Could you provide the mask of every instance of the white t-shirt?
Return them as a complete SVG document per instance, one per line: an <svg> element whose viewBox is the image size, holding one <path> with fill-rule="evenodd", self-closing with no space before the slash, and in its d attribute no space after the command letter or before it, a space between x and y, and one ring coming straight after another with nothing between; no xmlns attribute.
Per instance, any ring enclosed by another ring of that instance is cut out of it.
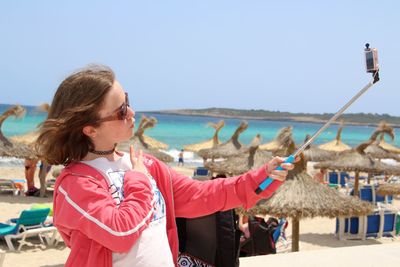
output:
<svg viewBox="0 0 400 267"><path fill-rule="evenodd" d="M153 217L148 227L144 230L139 238L128 253L112 253L113 263L113 267L145 267L174 266L172 255L169 245L166 230L166 210L164 198L158 188L154 179L149 175L151 178L151 182L156 199L154 209ZM115 200L118 207L124 199L123 185L125 172L132 169L129 154L125 153L117 161L110 161L103 157L88 161L82 161L87 164L103 173L108 182L110 193Z"/></svg>

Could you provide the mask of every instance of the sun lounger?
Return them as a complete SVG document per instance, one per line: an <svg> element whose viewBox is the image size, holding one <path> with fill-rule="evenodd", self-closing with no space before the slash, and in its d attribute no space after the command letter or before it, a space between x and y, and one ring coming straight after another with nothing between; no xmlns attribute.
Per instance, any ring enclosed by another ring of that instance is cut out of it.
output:
<svg viewBox="0 0 400 267"><path fill-rule="evenodd" d="M363 238L364 224L364 217L350 217L352 218L344 217L340 217L336 219L336 233L337 237L341 240L350 239L361 239Z"/></svg>
<svg viewBox="0 0 400 267"><path fill-rule="evenodd" d="M28 237L33 236L38 236L41 242L44 243L43 238L44 236L48 244L51 244L53 238L57 231L57 229L53 226L46 226L44 223L50 211L49 207L44 209L28 210L23 210L19 218L13 219L11 221L16 223L4 224L0 223L0 237L4 237L9 249L11 250L15 250L11 239L20 239L19 244L18 251L24 245L28 243L24 240ZM52 233L52 237L48 236Z"/></svg>
<svg viewBox="0 0 400 267"><path fill-rule="evenodd" d="M24 187L23 185L25 181L20 179L0 179L0 192L12 192L14 196L22 194L23 190L24 192Z"/></svg>
<svg viewBox="0 0 400 267"><path fill-rule="evenodd" d="M193 175L193 179L200 180L210 180L211 178L211 174L209 170L207 168L203 167L197 167Z"/></svg>
<svg viewBox="0 0 400 267"><path fill-rule="evenodd" d="M5 256L5 251L4 251L0 249L0 267L2 267L4 262Z"/></svg>

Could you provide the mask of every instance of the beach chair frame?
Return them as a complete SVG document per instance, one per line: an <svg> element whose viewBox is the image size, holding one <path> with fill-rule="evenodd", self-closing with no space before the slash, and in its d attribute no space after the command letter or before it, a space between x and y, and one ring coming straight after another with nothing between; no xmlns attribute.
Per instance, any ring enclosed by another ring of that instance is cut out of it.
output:
<svg viewBox="0 0 400 267"><path fill-rule="evenodd" d="M16 186L14 181L13 180L5 179L0 179L0 191L3 192L12 192L14 196L20 195L22 193L20 189Z"/></svg>
<svg viewBox="0 0 400 267"><path fill-rule="evenodd" d="M12 239L20 239L22 240L18 240L19 244L17 250L20 251L23 245L26 245L30 243L26 241L27 236L28 237L34 236L38 236L41 242L41 243L45 245L43 238L45 239L48 245L52 245L55 239L55 234L56 236L57 231L56 227L52 226L41 226L41 227L22 230L24 231L19 234L14 234L16 235L11 234L4 237L8 246L10 250L14 251L15 250L14 246L12 242Z"/></svg>
<svg viewBox="0 0 400 267"><path fill-rule="evenodd" d="M26 210L22 211L20 217L12 220L16 224L1 224L2 227L7 228L4 234L2 234L10 250L15 250L12 240L15 239L20 239L19 242L18 251L21 250L22 246L29 243L26 242L26 238L32 236L38 236L42 244L45 244L43 238L44 237L50 246L54 241L57 230L54 226L46 226L44 223L51 209L47 208L46 209ZM50 238L49 234L53 234Z"/></svg>
<svg viewBox="0 0 400 267"><path fill-rule="evenodd" d="M337 236L339 240L356 239L363 239L365 224L365 220L364 216L360 216L362 217L341 217L337 218L337 225L336 236ZM356 231L353 230L356 229Z"/></svg>
<svg viewBox="0 0 400 267"><path fill-rule="evenodd" d="M5 251L4 251L0 249L0 267L2 267L5 259Z"/></svg>

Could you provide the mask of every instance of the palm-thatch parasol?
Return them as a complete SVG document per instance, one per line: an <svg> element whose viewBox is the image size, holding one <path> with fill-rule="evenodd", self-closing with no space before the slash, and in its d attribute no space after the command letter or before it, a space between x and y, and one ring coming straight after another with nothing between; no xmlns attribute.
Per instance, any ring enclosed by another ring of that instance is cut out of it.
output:
<svg viewBox="0 0 400 267"><path fill-rule="evenodd" d="M162 142L144 134L142 134L143 139L146 144L155 149L164 149L162 150L168 149L168 144L166 144ZM156 118L152 117L149 118L149 119L151 122L148 128L150 128L154 127L157 123L158 122ZM144 118L148 118L145 115L142 115L142 121Z"/></svg>
<svg viewBox="0 0 400 267"><path fill-rule="evenodd" d="M230 156L236 155L240 153L246 152L248 151L248 147L239 142L239 136L242 132L246 130L248 126L248 122L242 122L238 128L236 130L232 136L227 142L223 143L211 148L199 150L197 154L204 159L212 158L210 159L219 158L226 158Z"/></svg>
<svg viewBox="0 0 400 267"><path fill-rule="evenodd" d="M1 128L3 123L7 118L11 116L20 117L24 115L26 111L23 107L19 105L15 105L10 108L3 113L0 117L0 156L9 157L15 157L24 159L27 158L33 159L37 157L32 148L25 144L12 142L5 137L2 132Z"/></svg>
<svg viewBox="0 0 400 267"><path fill-rule="evenodd" d="M379 159L393 159L397 161L400 161L400 157L398 154L391 152L376 144L371 144L364 150L366 154L367 154L374 158Z"/></svg>
<svg viewBox="0 0 400 267"><path fill-rule="evenodd" d="M387 183L385 184L379 185L379 186L376 192L380 195L399 195L400 193L400 184L393 184Z"/></svg>
<svg viewBox="0 0 400 267"><path fill-rule="evenodd" d="M225 124L224 120L221 120L217 123L213 123L209 122L208 125L209 126L213 127L215 130L215 132L212 138L202 142L194 144L191 144L184 146L184 150L187 151L191 151L196 153L202 149L207 149L212 148L216 146L221 143L220 142L218 136L219 131L220 131Z"/></svg>
<svg viewBox="0 0 400 267"><path fill-rule="evenodd" d="M400 148L397 147L390 144L385 141L383 133L380 137L378 144L381 147L390 152L399 154L400 152ZM394 131L393 127L392 127L384 121L383 121L379 124L378 128L382 128L391 129L392 133L391 137L390 135L392 142L394 139Z"/></svg>
<svg viewBox="0 0 400 267"><path fill-rule="evenodd" d="M335 140L329 142L318 146L320 147L318 148L330 151L341 152L352 149L351 148L351 147L341 141L341 135L343 128L343 121L342 121L336 135Z"/></svg>
<svg viewBox="0 0 400 267"><path fill-rule="evenodd" d="M29 132L23 135L14 136L10 137L10 139L12 142L19 143L27 145L31 145L35 143L36 140L39 135L40 134L36 131L31 131L33 132Z"/></svg>
<svg viewBox="0 0 400 267"><path fill-rule="evenodd" d="M316 168L325 168L334 170L349 171L354 171L355 173L354 195L358 196L359 176L360 172L376 173L395 174L400 174L400 168L390 165L386 164L374 159L369 155L366 154L364 150L370 145L375 142L378 135L388 130L386 129L378 129L371 135L371 137L368 141L361 144L354 149L340 153L338 157L332 160L321 162L313 166Z"/></svg>
<svg viewBox="0 0 400 267"><path fill-rule="evenodd" d="M10 137L10 140L15 143L19 143L29 145L31 146L32 145L36 142L37 137L39 136L39 132L37 131L33 131L22 135L14 136ZM50 106L48 103L44 103L40 105L35 109L39 112L44 112L48 113Z"/></svg>
<svg viewBox="0 0 400 267"><path fill-rule="evenodd" d="M388 151L395 153L400 154L400 148L397 147L388 143L382 138L379 143L379 147L380 146Z"/></svg>
<svg viewBox="0 0 400 267"><path fill-rule="evenodd" d="M308 161L312 161L314 162L327 160L335 158L338 154L338 153L334 151L330 151L321 149L316 146L312 144L310 144L304 151L303 153L306 160ZM305 137L304 143L305 143L310 139L310 135L307 134L306 139Z"/></svg>
<svg viewBox="0 0 400 267"><path fill-rule="evenodd" d="M232 175L238 175L246 172L249 170L259 168L267 162L272 158L272 153L268 151L262 151L258 149L259 144L261 139L259 133L253 140L249 146L249 152L239 154L235 156L231 156L222 161L211 161L205 162L205 167L211 171L215 173L220 173Z"/></svg>
<svg viewBox="0 0 400 267"><path fill-rule="evenodd" d="M145 141L143 137L145 130L154 126L157 120L154 118L148 118L143 115L137 130L132 138L128 141L118 144L118 149L125 151L129 151L130 145L133 145L136 152L137 151L141 150L145 153L150 154L154 156L162 161L167 162L173 162L173 157L161 151L147 143Z"/></svg>
<svg viewBox="0 0 400 267"><path fill-rule="evenodd" d="M357 216L369 214L373 211L373 207L368 203L352 197L344 195L336 190L318 182L309 175L306 171L307 164L303 154L301 160L295 164L294 170L290 171L286 181L275 193L272 197L267 200L263 200L254 207L247 211L239 210L239 212L252 215L261 214L267 214L281 218L290 217L292 222L292 251L299 251L299 223L301 218L312 218L318 216L330 217L331 218L341 216ZM288 150L288 155L294 153L294 146Z"/></svg>
<svg viewBox="0 0 400 267"><path fill-rule="evenodd" d="M375 141L364 150L365 153L372 156L373 158L382 159L387 159L385 158L393 159L399 161L400 161L400 156L397 154L389 151L385 149L379 145L379 141ZM394 133L394 129L384 122L381 122L376 130L380 132L380 139L383 140L386 133L393 141L395 137Z"/></svg>
<svg viewBox="0 0 400 267"><path fill-rule="evenodd" d="M292 132L292 126L287 126L287 127L280 129L275 139L267 143L260 145L259 148L260 150L264 150L271 151L275 154L277 150L279 150L280 149L282 145L281 140L284 139L287 134Z"/></svg>

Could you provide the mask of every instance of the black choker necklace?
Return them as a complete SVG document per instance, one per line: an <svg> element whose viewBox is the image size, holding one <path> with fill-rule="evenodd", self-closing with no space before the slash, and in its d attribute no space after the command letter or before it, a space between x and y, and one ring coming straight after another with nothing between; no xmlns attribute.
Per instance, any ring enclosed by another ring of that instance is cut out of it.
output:
<svg viewBox="0 0 400 267"><path fill-rule="evenodd" d="M108 155L114 153L116 145L115 145L113 149L104 151L100 151L92 149L89 149L89 152L97 155Z"/></svg>

